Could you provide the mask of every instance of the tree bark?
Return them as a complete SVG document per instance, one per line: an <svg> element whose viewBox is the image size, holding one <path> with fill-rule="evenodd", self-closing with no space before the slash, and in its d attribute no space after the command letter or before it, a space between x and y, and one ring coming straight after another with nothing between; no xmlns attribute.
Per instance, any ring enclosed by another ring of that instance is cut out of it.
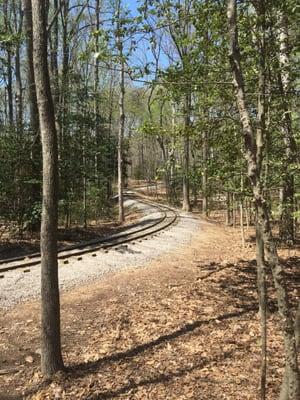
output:
<svg viewBox="0 0 300 400"><path fill-rule="evenodd" d="M60 131L59 108L60 97L59 92L59 81L58 58L59 36L59 15L58 17L60 7L58 1L59 0L53 0L54 11L55 15L51 29L51 53L50 57L51 63L51 73L53 84L54 91L53 92L53 98L56 117L56 124L57 134L60 138Z"/></svg>
<svg viewBox="0 0 300 400"><path fill-rule="evenodd" d="M290 83L289 68L289 48L288 17L286 12L283 10L279 12L279 42L280 46L279 61L279 67L280 69L278 78L282 104L282 134L285 150L285 155L283 159L283 167L282 188L281 205L280 228L279 235L282 241L292 244L294 243L294 221L293 217L294 205L294 177L293 172L290 171L290 165L296 161L296 156L297 148L295 140L293 136L292 127L292 120L288 94Z"/></svg>
<svg viewBox="0 0 300 400"><path fill-rule="evenodd" d="M18 42L16 47L15 54L15 66L16 88L15 100L16 106L16 124L18 132L21 133L23 126L23 95L22 78L21 74L20 53L20 43ZM22 31L23 25L23 14L20 0L14 6L15 28L16 31L20 36ZM18 13L19 15L19 22L18 19Z"/></svg>
<svg viewBox="0 0 300 400"><path fill-rule="evenodd" d="M120 81L119 104L119 120L118 143L118 198L119 220L120 223L123 223L125 219L124 208L123 190L124 186L123 171L123 166L124 162L123 157L123 145L125 125L125 113L124 109L125 93L125 82L123 46L122 39L120 19L121 4L121 0L119 0L117 6L117 47L119 52L120 64L120 75L119 77Z"/></svg>
<svg viewBox="0 0 300 400"><path fill-rule="evenodd" d="M6 85L8 104L8 114L10 126L14 124L14 120L13 97L13 88L12 84L13 80L12 71L12 52L10 46L10 44L8 44L6 50L7 59L6 57L7 69L6 67L7 75L7 81ZM3 5L3 9L4 23L5 31L11 33L10 18L9 14L8 13L8 2L4 2Z"/></svg>
<svg viewBox="0 0 300 400"><path fill-rule="evenodd" d="M94 74L94 104L95 126L95 134L96 138L97 148L101 146L100 127L100 112L99 89L99 60L97 57L95 61ZM99 174L100 176L100 171L99 169L101 165L99 161L99 156L100 152L98 150L95 155L95 183L98 188L100 184ZM95 3L96 31L99 31L100 27L100 0L96 0ZM100 36L96 35L95 40L95 52L98 53L99 51L99 37Z"/></svg>
<svg viewBox="0 0 300 400"><path fill-rule="evenodd" d="M289 385L289 371L287 367L285 370L283 383L282 383L280 395L279 400L289 400L289 395L288 391ZM300 303L299 301L296 314L295 321L295 332L296 346L297 352L299 352L300 344Z"/></svg>
<svg viewBox="0 0 300 400"><path fill-rule="evenodd" d="M33 40L32 17L31 0L23 0L24 26L26 37L26 51L27 73L28 98L29 106L29 126L32 136L32 145L30 157L31 161L32 175L35 179L35 182L32 187L32 198L34 204L41 201L40 173L41 153L41 145L39 127L38 107L37 104L36 92L34 76L33 53ZM35 230L39 229L37 225L31 228Z"/></svg>
<svg viewBox="0 0 300 400"><path fill-rule="evenodd" d="M30 124L30 128L35 138L38 134L39 127L38 112L34 77L33 54L33 42L32 19L31 0L23 0L24 23L24 27L26 35L26 48L27 70L27 79L29 102Z"/></svg>
<svg viewBox="0 0 300 400"><path fill-rule="evenodd" d="M185 211L191 211L190 192L190 165L190 139L191 117L191 100L192 100L190 88L186 88L186 92L184 95L184 127L183 150L183 198L182 209ZM181 55L183 70L186 71L188 67L188 58L190 47L188 44L183 44L181 51ZM190 25L190 20L185 19L181 21L182 23L183 31L186 38L189 38L191 34ZM188 14L190 11L191 2L188 0L184 0L182 3L185 12ZM180 45L178 48L180 54ZM178 46L178 43L175 44Z"/></svg>
<svg viewBox="0 0 300 400"><path fill-rule="evenodd" d="M260 123L255 136L246 102L244 83L238 39L237 18L237 0L228 0L227 5L227 12L229 31L229 39L230 45L229 54L229 58L232 71L238 109L242 126L245 145L245 155L248 165L248 176L251 181L255 204L258 216L256 223L257 229L260 234L259 248L263 250L265 259L271 268L276 292L284 339L286 362L289 373L289 386L288 388L289 400L298 400L300 395L299 378L295 337L294 333L293 324L285 283L284 271L278 260L277 252L272 235L269 218L269 211L261 189L260 179L262 158L263 137L262 114L259 118ZM259 1L260 10L264 13L264 0ZM260 96L264 97L264 93L261 93L263 82L260 81ZM258 114L263 113L263 109L258 108ZM257 256L257 262L259 268L261 261ZM262 399L265 394L262 386ZM260 108L264 102L259 101ZM262 62L260 59L260 67L262 67ZM261 47L261 52L265 49ZM259 18L263 17L260 13ZM262 75L259 80L263 79ZM262 52L259 56L263 56Z"/></svg>
<svg viewBox="0 0 300 400"><path fill-rule="evenodd" d="M62 64L61 83L59 93L59 108L60 118L57 119L58 122L57 127L59 127L59 147L61 166L60 170L61 176L61 192L63 192L65 203L64 211L65 215L65 228L70 227L70 176L66 165L66 161L69 153L68 128L68 117L67 119L69 108L69 58L70 54L69 33L69 8L70 0L60 0L60 6L62 10L61 14L62 34Z"/></svg>
<svg viewBox="0 0 300 400"><path fill-rule="evenodd" d="M226 193L226 225L228 226L232 225L232 204L231 200L232 196L230 192L228 190Z"/></svg>
<svg viewBox="0 0 300 400"><path fill-rule="evenodd" d="M207 168L208 150L208 146L207 133L204 127L204 130L202 134L202 141L203 139L202 148L202 159L203 163L202 178L202 213L206 216L208 216L208 209L207 180L208 177L207 172Z"/></svg>
<svg viewBox="0 0 300 400"><path fill-rule="evenodd" d="M34 61L34 72L38 105L40 127L42 142L43 170L43 195L41 237L41 367L43 375L50 376L63 368L63 363L61 351L60 324L60 310L58 276L57 249L57 201L58 171L57 140L54 108L51 93L47 57L47 37L45 8L41 0L32 0L33 39Z"/></svg>
<svg viewBox="0 0 300 400"><path fill-rule="evenodd" d="M189 93L185 95L185 113L184 136L183 165L183 198L182 209L185 211L191 211L190 196L189 171L189 167L190 147L190 131L189 133L191 123L190 118L190 109L191 97Z"/></svg>

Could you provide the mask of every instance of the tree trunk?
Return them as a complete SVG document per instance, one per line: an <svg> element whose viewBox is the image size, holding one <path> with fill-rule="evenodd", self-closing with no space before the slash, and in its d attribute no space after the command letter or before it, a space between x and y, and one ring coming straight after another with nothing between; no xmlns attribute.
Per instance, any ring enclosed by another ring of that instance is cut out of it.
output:
<svg viewBox="0 0 300 400"><path fill-rule="evenodd" d="M208 216L208 175L207 171L208 151L208 135L207 128L204 126L202 136L202 158L203 162L202 177L202 213L206 216ZM209 58L207 49L205 47L203 57L204 55L204 64L209 65ZM207 120L209 124L209 109L205 108L203 117L208 119ZM205 39L206 43L209 43L209 33L206 28L205 35ZM205 0L205 4L208 10L209 9L208 4L208 0ZM205 17L208 18L207 12Z"/></svg>
<svg viewBox="0 0 300 400"><path fill-rule="evenodd" d="M19 133L22 131L23 127L23 95L22 80L21 76L20 55L20 46L18 45L16 49L15 65L16 75L16 94L15 99L17 111L16 114L16 121L17 129Z"/></svg>
<svg viewBox="0 0 300 400"><path fill-rule="evenodd" d="M231 196L230 192L227 191L226 194L226 225L229 226L232 224L232 217L231 200Z"/></svg>
<svg viewBox="0 0 300 400"><path fill-rule="evenodd" d="M123 168L123 143L125 123L124 102L125 89L124 84L124 64L122 63L120 75L120 84L119 107L119 122L118 145L118 195L119 217L119 222L124 222L125 218L124 210L123 187L124 189Z"/></svg>
<svg viewBox="0 0 300 400"><path fill-rule="evenodd" d="M244 250L245 246L245 239L244 222L244 206L243 201L244 200L240 199L240 205L239 203L240 213L240 223L241 239L242 247Z"/></svg>
<svg viewBox="0 0 300 400"><path fill-rule="evenodd" d="M120 63L120 82L119 105L119 120L118 143L118 198L119 218L119 222L123 223L125 219L124 208L123 190L124 186L123 171L123 145L125 125L125 113L124 109L125 93L125 79L123 53L123 42L122 44L123 37L120 32L121 26L120 22L121 0L119 0L117 6L117 45L119 53Z"/></svg>
<svg viewBox="0 0 300 400"><path fill-rule="evenodd" d="M47 57L47 39L45 6L40 0L32 0L33 39L34 61L34 72L38 105L40 128L42 140L43 170L43 195L41 237L41 367L43 375L50 376L63 368L63 363L61 351L60 326L60 312L57 255L57 197L58 175L57 137L56 133L54 108L51 93Z"/></svg>
<svg viewBox="0 0 300 400"><path fill-rule="evenodd" d="M290 83L289 69L288 18L286 11L284 10L279 12L279 41L280 45L279 62L279 66L280 70L279 75L279 86L282 104L282 133L285 149L285 155L283 159L283 169L282 190L281 205L280 228L279 234L282 241L292 244L294 243L294 221L293 217L294 205L294 179L293 172L290 171L290 166L296 159L296 145L292 130L292 122L291 111L289 103L289 94L288 94Z"/></svg>
<svg viewBox="0 0 300 400"><path fill-rule="evenodd" d="M263 226L263 214L261 209L257 203L255 204L256 212L256 250L257 272L257 282L260 318L261 349L261 359L260 382L260 389L261 391L260 396L261 400L266 400L266 390L267 368L267 298L266 275L266 270L264 249Z"/></svg>
<svg viewBox="0 0 300 400"><path fill-rule="evenodd" d="M232 225L235 229L236 227L236 221L237 217L236 219L237 214L236 205L236 197L234 193L232 195Z"/></svg>
<svg viewBox="0 0 300 400"><path fill-rule="evenodd" d="M33 52L33 40L32 19L31 0L23 0L24 26L26 37L26 50L27 72L28 99L29 103L29 125L32 136L32 145L30 157L31 161L32 176L34 177L35 181L32 187L32 199L34 204L41 201L40 173L41 144L40 139L39 127L38 110L34 77ZM32 227L33 230L37 230L39 224L35 224L38 225Z"/></svg>
<svg viewBox="0 0 300 400"><path fill-rule="evenodd" d="M246 98L244 84L244 80L240 57L240 52L238 40L237 17L237 0L228 0L227 12L229 31L229 39L230 43L229 56L232 71L238 109L243 131L245 146L245 155L248 165L248 176L251 181L255 203L259 219L256 219L257 229L261 234L257 237L259 248L263 248L265 259L271 268L276 292L284 339L286 362L289 374L289 383L288 388L289 400L298 400L300 395L299 378L295 337L293 327L292 317L285 284L284 271L278 260L277 252L272 235L269 219L269 211L261 189L261 173L263 138L264 129L263 124L264 117L263 100L259 100L258 114L262 114L258 117L258 128L255 136L246 102ZM261 43L260 52L260 73L259 96L263 99L265 98L264 87L264 71L262 70L264 62L264 45ZM261 22L261 34L264 35L264 19L265 7L264 0L261 0L258 4L259 10L258 17ZM262 389L261 398L265 395L264 388L262 385ZM257 257L258 269L260 266L261 260Z"/></svg>
<svg viewBox="0 0 300 400"><path fill-rule="evenodd" d="M202 212L206 217L208 214L208 206L207 185L207 177L208 179L207 172L207 162L208 148L207 137L207 133L204 129L202 136L203 143L202 144L202 159L203 163L202 178Z"/></svg>
<svg viewBox="0 0 300 400"><path fill-rule="evenodd" d="M288 388L289 386L289 372L287 367L285 370L283 383L282 383L280 395L279 400L289 400ZM295 321L295 332L296 346L297 352L299 352L300 344L300 303L299 301L296 314Z"/></svg>
<svg viewBox="0 0 300 400"><path fill-rule="evenodd" d="M51 50L51 72L53 84L53 98L55 111L56 123L57 134L60 139L60 130L59 107L60 99L59 90L59 82L58 59L59 34L59 9L60 9L59 5L58 0L53 0L53 5L55 16L51 30L51 41L52 45Z"/></svg>
<svg viewBox="0 0 300 400"><path fill-rule="evenodd" d="M18 133L21 133L23 128L23 92L21 71L20 56L20 51L21 45L20 41L17 41L15 51L15 69L16 91L15 95L16 115L16 124ZM21 36L22 31L23 27L23 13L22 11L21 0L12 3L13 7L14 23L14 29L17 34Z"/></svg>
<svg viewBox="0 0 300 400"><path fill-rule="evenodd" d="M9 121L12 126L14 123L14 118L13 101L13 97L12 78L12 58L11 51L9 48L7 51L7 88L6 86L8 97L8 101Z"/></svg>
<svg viewBox="0 0 300 400"><path fill-rule="evenodd" d="M190 118L190 106L191 98L190 94L185 94L185 125L184 140L183 163L183 198L182 209L185 211L191 211L190 196L189 171L189 167L190 145L190 131L189 133L191 123Z"/></svg>
<svg viewBox="0 0 300 400"><path fill-rule="evenodd" d="M99 175L100 177L100 170L101 164L99 161L99 157L100 151L98 151L101 145L100 128L100 112L99 89L99 60L97 57L95 61L94 74L94 102L95 130L95 135L96 139L97 147L97 151L95 155L95 184L97 188L99 188L100 182ZM95 3L96 31L98 32L100 28L100 0L96 0ZM99 37L97 34L95 37L95 52L98 53L99 51Z"/></svg>
<svg viewBox="0 0 300 400"><path fill-rule="evenodd" d="M12 71L13 71L12 66L12 52L10 46L10 44L8 44L6 50L6 57L7 55L6 61L7 69L6 67L7 75L7 82L6 86L8 103L8 117L10 125L14 125L14 121L13 98L13 88L12 84L13 80ZM4 23L5 31L11 33L10 19L10 15L8 13L8 2L5 1L3 4L3 9Z"/></svg>
<svg viewBox="0 0 300 400"><path fill-rule="evenodd" d="M27 69L27 79L29 100L30 128L34 137L34 143L36 140L36 136L39 135L38 130L39 130L38 109L37 104L35 84L34 77L33 54L33 42L32 19L31 0L23 0L24 24L25 31L26 35L26 47Z"/></svg>
<svg viewBox="0 0 300 400"><path fill-rule="evenodd" d="M68 157L69 153L68 128L68 124L69 96L69 57L70 53L69 36L69 32L68 28L69 24L69 8L70 0L60 0L60 6L62 9L61 15L62 33L62 65L61 82L59 94L59 106L60 118L58 118L59 136L59 147L61 163L61 191L65 201L65 219L66 223L65 228L69 228L70 200L70 178L68 170L65 163Z"/></svg>

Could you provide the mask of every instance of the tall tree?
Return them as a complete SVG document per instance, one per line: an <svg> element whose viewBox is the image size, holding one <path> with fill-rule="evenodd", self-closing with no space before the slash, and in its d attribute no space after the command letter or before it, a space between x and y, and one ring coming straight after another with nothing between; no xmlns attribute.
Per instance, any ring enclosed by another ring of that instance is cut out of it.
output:
<svg viewBox="0 0 300 400"><path fill-rule="evenodd" d="M12 57L12 51L10 42L9 41L6 47L6 53L7 77L7 81L6 86L8 101L8 110L9 122L12 126L14 124L14 120L13 99L13 90ZM10 22L10 16L8 4L7 2L3 2L3 9L4 23L5 31L11 34L12 30Z"/></svg>
<svg viewBox="0 0 300 400"><path fill-rule="evenodd" d="M38 110L37 105L35 84L34 77L33 54L33 40L32 17L31 0L23 0L24 24L24 28L26 36L26 48L27 70L27 75L28 97L29 102L30 122L30 127L35 139L38 134L39 125L38 116Z"/></svg>
<svg viewBox="0 0 300 400"><path fill-rule="evenodd" d="M289 33L288 14L284 3L278 13L278 17L279 25L278 29L279 49L279 67L278 80L281 99L282 119L281 124L282 136L285 149L283 163L283 174L281 194L280 237L282 241L293 244L294 240L294 221L293 217L294 205L294 174L292 170L292 166L296 159L297 146L292 131L292 113L290 105L290 70L289 47Z"/></svg>
<svg viewBox="0 0 300 400"><path fill-rule="evenodd" d="M276 291L279 311L281 318L285 348L286 363L288 370L289 379L288 392L289 400L297 400L300 396L300 385L296 346L293 322L287 293L283 268L279 261L275 244L272 234L270 223L270 219L268 206L262 190L261 179L261 168L263 156L264 132L263 119L264 109L263 98L265 97L264 86L264 70L260 71L259 84L259 94L258 115L260 115L256 136L248 107L244 81L244 75L241 60L237 20L237 0L227 0L227 13L229 33L229 58L232 71L236 97L236 101L242 127L245 147L245 156L248 166L248 176L252 186L254 200L256 211L257 253L257 262L258 268L262 268L267 263L271 268ZM256 5L259 10L259 18L264 18L265 6L265 0L259 0ZM262 67L265 61L260 61ZM259 57L264 57L263 52Z"/></svg>
<svg viewBox="0 0 300 400"><path fill-rule="evenodd" d="M24 25L24 29L26 36L26 50L27 72L28 99L29 107L29 126L32 136L32 148L30 156L33 181L32 192L32 196L33 204L39 204L41 199L40 181L40 154L41 146L39 128L38 108L37 104L36 91L34 77L33 52L33 38L32 17L31 0L23 0Z"/></svg>
<svg viewBox="0 0 300 400"><path fill-rule="evenodd" d="M60 310L58 276L57 247L57 199L58 177L58 154L54 107L51 92L47 56L47 16L44 2L39 0L32 0L33 39L34 61L34 73L38 105L40 127L42 142L43 170L43 194L41 236L41 370L47 377L63 368L63 361L61 351L60 324Z"/></svg>
<svg viewBox="0 0 300 400"><path fill-rule="evenodd" d="M123 146L125 126L125 112L124 108L125 92L125 74L124 72L125 66L123 48L123 28L121 20L121 0L118 0L116 7L117 7L116 12L117 23L116 32L116 41L118 52L119 61L120 67L120 76L119 109L119 119L118 142L118 195L119 217L119 222L123 223L125 218L124 209L123 191L124 185L123 172L124 158L124 154Z"/></svg>

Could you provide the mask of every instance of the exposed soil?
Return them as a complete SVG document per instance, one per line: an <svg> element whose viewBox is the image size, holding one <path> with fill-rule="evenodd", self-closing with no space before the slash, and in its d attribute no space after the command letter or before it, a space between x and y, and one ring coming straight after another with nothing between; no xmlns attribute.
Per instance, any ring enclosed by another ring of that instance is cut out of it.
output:
<svg viewBox="0 0 300 400"><path fill-rule="evenodd" d="M200 231L182 252L173 252L150 263L141 269L133 269L108 275L100 281L62 295L62 339L64 356L67 372L58 374L52 383L43 382L39 370L39 304L34 301L25 303L0 315L1 351L0 385L3 399L91 399L182 400L190 399L201 400L222 399L239 400L259 398L259 323L257 311L256 276L253 243L249 241L245 250L241 249L239 231L203 221ZM268 399L276 399L283 372L282 343L273 289L269 283L270 300L269 333ZM286 260L290 293L295 303L300 294L300 253L296 249L292 254L285 250L280 253Z"/></svg>

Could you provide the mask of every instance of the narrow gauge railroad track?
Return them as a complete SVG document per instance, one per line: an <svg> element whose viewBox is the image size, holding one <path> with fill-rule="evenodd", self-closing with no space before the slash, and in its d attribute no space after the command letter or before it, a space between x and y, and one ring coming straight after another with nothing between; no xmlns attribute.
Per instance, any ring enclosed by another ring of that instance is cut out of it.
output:
<svg viewBox="0 0 300 400"><path fill-rule="evenodd" d="M144 226L134 229L129 225L125 231L101 239L97 239L79 244L66 247L58 251L58 259L62 260L101 250L112 248L132 241L141 240L165 230L177 222L178 216L178 212L172 208L143 199L138 198L138 202L150 206L161 213L161 217L150 223ZM41 260L41 253L32 253L18 257L0 260L0 274L9 271L34 266L40 264ZM126 197L136 199L136 194L132 193L125 193Z"/></svg>

